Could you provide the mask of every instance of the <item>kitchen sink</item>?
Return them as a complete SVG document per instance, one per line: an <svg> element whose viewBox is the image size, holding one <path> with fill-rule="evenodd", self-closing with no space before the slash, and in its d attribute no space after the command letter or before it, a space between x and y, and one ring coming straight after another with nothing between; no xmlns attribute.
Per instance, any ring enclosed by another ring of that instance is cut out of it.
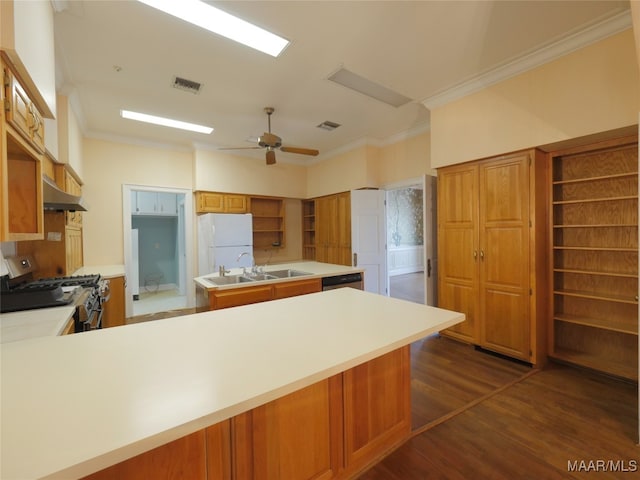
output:
<svg viewBox="0 0 640 480"><path fill-rule="evenodd" d="M266 273L276 278L285 278L303 276L312 275L312 273L291 269L287 269L283 270L270 271Z"/></svg>
<svg viewBox="0 0 640 480"><path fill-rule="evenodd" d="M269 273L262 273L258 274L246 274L246 277L253 281L270 280L278 278L281 278Z"/></svg>
<svg viewBox="0 0 640 480"><path fill-rule="evenodd" d="M237 284L242 283L246 283L255 281L254 279L243 275L229 275L227 276L205 277L206 280L214 284L219 286Z"/></svg>

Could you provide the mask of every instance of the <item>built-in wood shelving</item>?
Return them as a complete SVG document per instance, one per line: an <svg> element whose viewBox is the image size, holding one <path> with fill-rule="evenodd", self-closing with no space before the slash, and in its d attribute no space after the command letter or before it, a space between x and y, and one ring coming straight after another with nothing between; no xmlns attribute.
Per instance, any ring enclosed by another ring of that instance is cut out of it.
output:
<svg viewBox="0 0 640 480"><path fill-rule="evenodd" d="M582 151L554 154L552 160L552 231L551 266L553 288L550 351L552 357L606 373L634 380L638 378L638 146L636 137L605 146L587 147Z"/></svg>

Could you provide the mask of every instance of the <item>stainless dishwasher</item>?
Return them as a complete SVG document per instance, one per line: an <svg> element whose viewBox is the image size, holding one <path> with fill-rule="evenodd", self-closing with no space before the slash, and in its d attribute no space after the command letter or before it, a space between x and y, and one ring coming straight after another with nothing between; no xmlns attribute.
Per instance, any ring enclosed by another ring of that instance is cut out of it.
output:
<svg viewBox="0 0 640 480"><path fill-rule="evenodd" d="M363 290L363 282L362 273L351 273L329 277L324 277L322 280L322 291L348 287Z"/></svg>

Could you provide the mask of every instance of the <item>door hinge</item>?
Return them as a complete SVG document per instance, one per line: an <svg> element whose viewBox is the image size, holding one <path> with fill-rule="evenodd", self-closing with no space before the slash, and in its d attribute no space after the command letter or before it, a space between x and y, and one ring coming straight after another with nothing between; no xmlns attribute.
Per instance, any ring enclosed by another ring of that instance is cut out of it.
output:
<svg viewBox="0 0 640 480"><path fill-rule="evenodd" d="M533 221L529 220L529 225L530 229L532 226L532 222Z"/></svg>
<svg viewBox="0 0 640 480"><path fill-rule="evenodd" d="M534 295L533 294L533 291L530 287L529 292L530 296Z"/></svg>
<svg viewBox="0 0 640 480"><path fill-rule="evenodd" d="M11 107L11 104L8 98L5 98L4 101L4 105L3 105L5 112L9 112Z"/></svg>

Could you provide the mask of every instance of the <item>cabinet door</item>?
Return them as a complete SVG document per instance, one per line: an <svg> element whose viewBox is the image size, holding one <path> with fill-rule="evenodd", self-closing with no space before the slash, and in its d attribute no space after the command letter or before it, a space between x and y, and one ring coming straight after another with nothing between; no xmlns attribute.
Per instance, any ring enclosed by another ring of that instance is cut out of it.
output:
<svg viewBox="0 0 640 480"><path fill-rule="evenodd" d="M480 344L492 350L525 360L529 359L530 337L529 304L530 300L529 281L529 153L523 153L504 159L481 164L479 172L480 226L480 246L479 253L480 275L480 309L481 327Z"/></svg>
<svg viewBox="0 0 640 480"><path fill-rule="evenodd" d="M409 435L410 429L410 367L409 346L406 346L344 372L344 410L345 466L348 471L354 471L370 462L401 440Z"/></svg>
<svg viewBox="0 0 640 480"><path fill-rule="evenodd" d="M224 213L224 198L223 194L211 192L197 192L197 213Z"/></svg>
<svg viewBox="0 0 640 480"><path fill-rule="evenodd" d="M156 213L163 215L177 215L177 196L175 193L163 192L158 192L157 195Z"/></svg>
<svg viewBox="0 0 640 480"><path fill-rule="evenodd" d="M110 287L110 294L109 299L104 306L104 310L102 322L104 328L119 326L125 325L125 276L120 276L109 279Z"/></svg>
<svg viewBox="0 0 640 480"><path fill-rule="evenodd" d="M201 430L127 460L85 477L81 480L137 480L160 479L207 480L205 430Z"/></svg>
<svg viewBox="0 0 640 480"><path fill-rule="evenodd" d="M65 227L66 273L67 275L71 275L83 265L83 256L82 233L82 229L71 227Z"/></svg>
<svg viewBox="0 0 640 480"><path fill-rule="evenodd" d="M210 310L213 310L268 301L272 299L272 285L257 286L233 289L209 291Z"/></svg>
<svg viewBox="0 0 640 480"><path fill-rule="evenodd" d="M234 471L236 479L274 480L287 479L307 480L314 479L329 479L336 476L341 465L342 441L341 376L337 375L297 391L233 418L233 427Z"/></svg>
<svg viewBox="0 0 640 480"><path fill-rule="evenodd" d="M478 269L479 255L477 243L478 235L478 169L476 165L445 168L438 173L438 245L439 257L438 286L440 307L465 313L466 317L465 321L444 331L456 338L473 343L479 343L478 295Z"/></svg>
<svg viewBox="0 0 640 480"><path fill-rule="evenodd" d="M274 293L273 294L273 299L277 299L290 297L312 293L319 292L322 290L322 283L321 279L310 279L308 280L304 280L280 283L275 283L273 286Z"/></svg>
<svg viewBox="0 0 640 480"><path fill-rule="evenodd" d="M135 212L141 214L151 214L156 213L156 208L157 196L156 192L144 191L135 191L136 201L136 205Z"/></svg>
<svg viewBox="0 0 640 480"><path fill-rule="evenodd" d="M247 197L243 195L225 195L224 197L225 211L228 213L248 213Z"/></svg>

